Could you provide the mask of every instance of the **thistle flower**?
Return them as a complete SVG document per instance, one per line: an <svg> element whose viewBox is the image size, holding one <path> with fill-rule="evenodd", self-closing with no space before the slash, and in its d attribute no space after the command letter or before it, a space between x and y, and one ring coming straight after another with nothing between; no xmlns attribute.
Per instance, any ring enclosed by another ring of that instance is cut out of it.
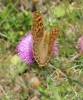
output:
<svg viewBox="0 0 83 100"><path fill-rule="evenodd" d="M56 54L58 50L57 45L58 47L58 44L55 40L53 50L53 54Z"/></svg>
<svg viewBox="0 0 83 100"><path fill-rule="evenodd" d="M79 38L78 43L78 49L80 54L83 54L83 36Z"/></svg>
<svg viewBox="0 0 83 100"><path fill-rule="evenodd" d="M31 33L27 34L29 35L23 37L21 41L20 40L17 46L17 49L18 55L24 62L30 65L31 64L34 62L34 58L32 50L33 41Z"/></svg>
<svg viewBox="0 0 83 100"><path fill-rule="evenodd" d="M79 38L78 41L78 49L79 53L72 57L70 61L72 61L76 59L80 56L81 56L82 53L83 55L83 36Z"/></svg>
<svg viewBox="0 0 83 100"><path fill-rule="evenodd" d="M33 41L32 34L30 33L27 34L29 35L24 36L21 41L20 40L17 46L17 49L18 55L24 62L30 65L33 63L34 63L35 59L34 60L33 50L32 52ZM53 54L56 54L58 49L57 50L57 45L58 45L56 41L54 43Z"/></svg>

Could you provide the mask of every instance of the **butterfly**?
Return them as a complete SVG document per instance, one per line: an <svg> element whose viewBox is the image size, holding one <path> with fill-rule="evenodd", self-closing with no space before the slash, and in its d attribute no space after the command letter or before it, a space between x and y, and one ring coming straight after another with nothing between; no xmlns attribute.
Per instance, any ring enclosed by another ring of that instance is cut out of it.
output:
<svg viewBox="0 0 83 100"><path fill-rule="evenodd" d="M41 14L38 12L34 12L33 21L32 30L33 42L34 40L33 45L33 51L34 57L39 66L41 66L41 67L46 65L47 63L50 59L52 55L53 49L54 44L55 40L59 34L59 32L60 28L58 27L55 28L49 31L44 31L43 19L42 18Z"/></svg>

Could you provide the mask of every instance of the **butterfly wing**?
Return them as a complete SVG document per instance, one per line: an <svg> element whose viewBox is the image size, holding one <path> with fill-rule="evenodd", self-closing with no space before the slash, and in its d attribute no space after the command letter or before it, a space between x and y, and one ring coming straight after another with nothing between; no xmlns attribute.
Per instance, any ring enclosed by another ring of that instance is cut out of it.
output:
<svg viewBox="0 0 83 100"><path fill-rule="evenodd" d="M34 48L35 52L34 55L35 53L36 60L40 67L41 66L45 66L47 62L48 50L48 44L49 36L49 32L44 32L44 35L41 41L36 41L33 48ZM37 52L36 53L36 51L37 51Z"/></svg>
<svg viewBox="0 0 83 100"><path fill-rule="evenodd" d="M34 14L33 21L32 31L33 39L34 41L38 40L36 41L41 40L42 40L43 34L44 36L44 31L43 20L41 14L39 12L35 12Z"/></svg>
<svg viewBox="0 0 83 100"><path fill-rule="evenodd" d="M39 51L40 46L44 33L44 29L43 20L41 14L39 12L35 12L34 14L33 21L32 31L33 41L34 39L33 46L33 51L34 57L37 63L40 65L40 49Z"/></svg>
<svg viewBox="0 0 83 100"><path fill-rule="evenodd" d="M60 28L58 27L54 28L54 29L50 31L49 37L49 41L48 46L49 46L48 51L48 60L51 56L53 51L54 43L59 34L59 32Z"/></svg>

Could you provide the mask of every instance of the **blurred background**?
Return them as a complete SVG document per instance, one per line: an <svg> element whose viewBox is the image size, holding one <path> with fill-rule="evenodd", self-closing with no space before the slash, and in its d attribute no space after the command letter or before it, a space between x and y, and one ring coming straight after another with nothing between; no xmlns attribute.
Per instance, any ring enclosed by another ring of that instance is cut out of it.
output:
<svg viewBox="0 0 83 100"><path fill-rule="evenodd" d="M78 43L79 38L82 36L83 32L83 0L0 0L0 100L83 100L83 56L79 54ZM53 55L52 59L49 61L48 66L40 68L37 64L38 63L35 63L30 66L22 61L18 56L17 53L16 48L18 44L18 43L22 38L24 36L29 33L27 31L31 31L33 16L33 14L35 10L36 10L41 13L42 16L44 21L44 26L45 30L50 30L55 27L58 26L60 27L60 34L58 38L57 37L58 47L58 53L55 55Z"/></svg>

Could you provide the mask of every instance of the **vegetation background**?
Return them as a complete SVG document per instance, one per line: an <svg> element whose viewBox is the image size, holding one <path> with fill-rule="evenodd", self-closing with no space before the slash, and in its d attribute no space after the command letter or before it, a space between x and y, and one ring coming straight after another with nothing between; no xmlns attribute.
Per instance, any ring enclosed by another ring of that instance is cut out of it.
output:
<svg viewBox="0 0 83 100"><path fill-rule="evenodd" d="M83 100L83 57L82 55L78 57L76 59L72 59L79 54L78 46L77 42L78 42L79 37L81 37L83 33L83 0L0 0L0 100ZM52 58L49 63L47 67L39 68L37 64L35 63L31 66L28 65L21 61L17 54L16 49L18 42L21 38L31 30L33 12L36 6L37 11L41 11L42 16L44 20L44 25L46 30L54 28L55 26L59 26L60 28L60 34L57 40L58 44L58 53L54 56Z"/></svg>

